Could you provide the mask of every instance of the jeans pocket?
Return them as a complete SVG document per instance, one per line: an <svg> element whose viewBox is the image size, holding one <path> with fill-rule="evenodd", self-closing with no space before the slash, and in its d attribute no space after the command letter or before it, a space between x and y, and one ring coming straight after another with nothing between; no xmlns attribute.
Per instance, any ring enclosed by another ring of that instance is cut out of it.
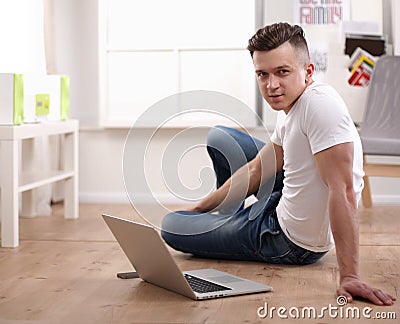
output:
<svg viewBox="0 0 400 324"><path fill-rule="evenodd" d="M269 263L277 263L275 264L289 263L285 260L291 255L292 250L284 238L284 235L281 229L278 221L277 216L275 210L265 218L262 230L259 237L259 244L258 255L265 261Z"/></svg>
<svg viewBox="0 0 400 324"><path fill-rule="evenodd" d="M275 211L268 215L264 221L263 228L259 238L259 245L258 254L265 262L277 264L301 264L309 258L309 251L298 247L289 240L283 232L281 228Z"/></svg>
<svg viewBox="0 0 400 324"><path fill-rule="evenodd" d="M300 256L302 257L299 257L299 264L305 265L310 264L312 264L316 262L324 256L327 252L314 252L306 250L307 251Z"/></svg>
<svg viewBox="0 0 400 324"><path fill-rule="evenodd" d="M266 225L263 229L261 236L266 232L267 232L273 235L277 235L281 233L282 231L280 227L278 219L275 211L274 211L268 215L264 223Z"/></svg>
<svg viewBox="0 0 400 324"><path fill-rule="evenodd" d="M292 249L286 243L282 236L283 234L280 229L275 230L269 229L261 233L260 238L258 254L265 262L279 264L291 263L286 260L292 253Z"/></svg>
<svg viewBox="0 0 400 324"><path fill-rule="evenodd" d="M327 252L314 252L303 248L297 245L291 241L285 235L284 238L290 248L291 248L294 260L293 264L304 265L310 264L314 263L324 256Z"/></svg>

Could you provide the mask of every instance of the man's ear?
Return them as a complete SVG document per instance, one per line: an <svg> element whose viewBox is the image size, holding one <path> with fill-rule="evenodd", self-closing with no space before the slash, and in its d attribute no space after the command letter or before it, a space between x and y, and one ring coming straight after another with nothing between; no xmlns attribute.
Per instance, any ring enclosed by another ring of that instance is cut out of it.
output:
<svg viewBox="0 0 400 324"><path fill-rule="evenodd" d="M308 64L307 62L306 68L306 72L305 79L306 83L310 82L312 79L313 74L315 70L315 67L313 63L309 62Z"/></svg>

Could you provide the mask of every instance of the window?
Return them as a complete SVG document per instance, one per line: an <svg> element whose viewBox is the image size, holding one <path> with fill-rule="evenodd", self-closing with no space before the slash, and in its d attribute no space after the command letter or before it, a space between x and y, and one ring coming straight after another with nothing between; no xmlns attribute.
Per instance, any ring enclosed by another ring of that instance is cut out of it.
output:
<svg viewBox="0 0 400 324"><path fill-rule="evenodd" d="M154 0L150 1L136 0L102 0L100 9L101 25L101 75L104 106L102 120L103 126L132 126L137 118L160 100L177 93L196 90L204 90L217 91L237 98L254 111L256 99L255 79L251 59L246 48L248 39L255 32L255 1L243 0ZM247 126L256 125L255 114L246 114L238 111L238 115L242 116L240 122ZM186 126L196 122L186 116L175 123ZM210 124L216 122L217 115L210 115ZM229 115L235 115L234 111L230 110ZM227 110L237 108L226 107Z"/></svg>

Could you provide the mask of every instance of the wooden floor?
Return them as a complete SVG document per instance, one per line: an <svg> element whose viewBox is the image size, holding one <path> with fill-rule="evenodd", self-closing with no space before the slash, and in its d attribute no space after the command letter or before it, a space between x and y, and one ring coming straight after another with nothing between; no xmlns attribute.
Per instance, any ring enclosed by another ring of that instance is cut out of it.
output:
<svg viewBox="0 0 400 324"><path fill-rule="evenodd" d="M196 258L176 252L171 252L183 270L211 267L272 285L273 292L197 302L146 283L139 279L125 280L116 278L116 273L133 269L101 218L103 212L130 219L138 219L131 207L126 205L81 205L79 220L64 220L62 205L55 205L52 217L38 217L31 219L20 219L20 247L13 249L0 248L0 323L198 323L220 323L291 322L290 316L304 307L314 307L318 314L323 312L323 307L337 306L335 291L338 275L334 250L316 264L308 266L280 266L249 262L216 261ZM400 253L400 207L379 206L369 209L360 209L361 273L365 280L388 291L398 297L400 285L399 267ZM350 323L400 323L400 300L390 307L377 307L359 300L351 305L361 310L361 320L345 320ZM336 322L346 315L338 314L336 320L326 311L322 318L301 320L297 319L292 322L323 323ZM286 307L288 319L280 319L276 311L264 318L258 316L257 310L262 316L266 306L272 308ZM382 316L397 318L384 320L373 319L367 320L362 316L365 307L371 307L370 317L376 317L381 312L388 312Z"/></svg>

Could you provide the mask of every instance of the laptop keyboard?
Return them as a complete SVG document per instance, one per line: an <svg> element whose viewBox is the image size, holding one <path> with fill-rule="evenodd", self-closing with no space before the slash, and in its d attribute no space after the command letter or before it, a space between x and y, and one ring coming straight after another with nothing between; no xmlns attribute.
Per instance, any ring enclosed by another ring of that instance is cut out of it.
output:
<svg viewBox="0 0 400 324"><path fill-rule="evenodd" d="M189 284L193 291L197 292L198 293L204 293L220 291L227 290L232 290L231 288L225 287L196 277L186 274L184 274L185 278Z"/></svg>

